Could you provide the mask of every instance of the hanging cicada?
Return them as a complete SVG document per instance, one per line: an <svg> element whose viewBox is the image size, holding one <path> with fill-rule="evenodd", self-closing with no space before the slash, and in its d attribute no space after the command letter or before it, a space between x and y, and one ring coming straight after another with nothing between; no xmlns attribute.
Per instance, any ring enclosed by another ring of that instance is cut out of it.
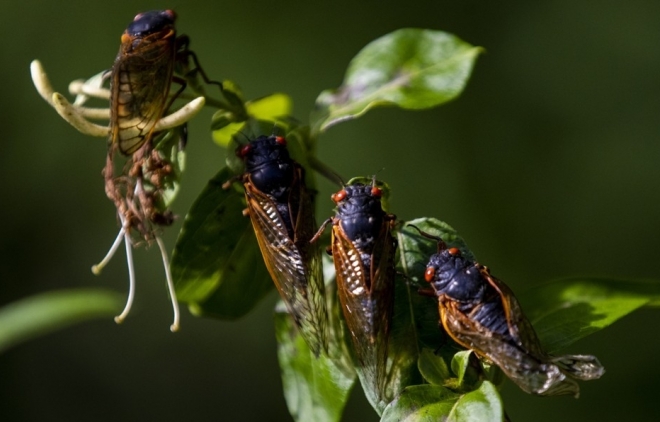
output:
<svg viewBox="0 0 660 422"><path fill-rule="evenodd" d="M132 154L153 137L155 126L181 92L185 89L187 82L186 78L191 74L200 74L205 82L223 87L219 82L210 81L200 66L195 53L188 49L189 39L185 34L177 37L174 24L177 15L171 10L145 12L137 15L121 36L121 46L110 74L111 82L110 108L111 112L110 130L111 144L115 144L124 155ZM174 94L170 96L170 87L173 80L181 86ZM180 76L174 76L175 66L179 66L185 73ZM189 58L193 59L195 66L193 70L188 69Z"/></svg>
<svg viewBox="0 0 660 422"><path fill-rule="evenodd" d="M158 10L138 14L121 36L121 46L110 73L110 115L108 156L104 173L106 194L115 203L122 225L128 247L130 230L136 230L147 243L157 240L165 261L169 289L175 311L175 320L172 326L173 332L178 326L178 308L162 242L156 235L156 227L171 225L174 217L165 204L163 198L166 187L163 183L173 172L172 154L164 154L156 148L156 142L167 136L171 137L178 133L178 145L171 147L179 151L184 148L187 140L187 127L185 121L173 131L160 133L155 128L187 85L186 78L192 73L201 75L205 81L222 87L220 83L209 80L201 69L195 54L188 49L189 39L185 35L177 36L174 24L177 15L171 10ZM116 150L129 157L120 175L115 174L114 154ZM131 294L126 309L116 320L123 320L130 309ZM172 81L181 85L176 92L170 93ZM192 71L188 70L190 57L196 66ZM175 69L178 69L180 76L175 76ZM131 293L134 288L131 280Z"/></svg>
<svg viewBox="0 0 660 422"><path fill-rule="evenodd" d="M424 278L432 286L432 294L437 298L441 322L447 333L459 344L500 367L506 375L527 393L543 395L579 394L579 388L575 380L594 380L603 375L604 369L596 357L588 355L575 355L553 356L544 351L531 324L525 316L513 292L501 281L491 275L488 268L464 256L458 248L449 248L441 238L427 234L413 226L425 237L436 240L438 245L437 253L431 256L427 265Z"/></svg>
<svg viewBox="0 0 660 422"><path fill-rule="evenodd" d="M121 36L121 46L110 73L110 130L108 160L104 173L106 180L106 192L129 223L137 229L148 242L152 236L151 223L162 225L172 224L171 212L158 210L154 203L163 178L171 172L170 157L162 157L155 149L152 141L157 132L156 125L186 86L189 58L193 59L195 66L192 73L199 73L206 82L221 85L217 82L209 81L199 64L195 54L188 49L189 37L182 35L177 37L175 27L176 14L171 10L160 10L138 14ZM115 177L113 158L115 149L130 157L127 174ZM186 123L179 127L180 147L185 146L187 136ZM147 177L153 189L141 189L139 185ZM175 66L185 69L187 73L181 77L174 75ZM181 86L175 93L169 94L173 80ZM131 206L136 195L138 206Z"/></svg>
<svg viewBox="0 0 660 422"><path fill-rule="evenodd" d="M203 107L206 99L203 95L170 113L174 103L188 83L197 92L203 92L196 79L199 75L205 82L223 87L219 82L210 81L199 65L196 55L188 49L189 40L185 35L177 36L174 24L176 16L171 9L138 14L121 35L121 46L111 70L84 81L73 81L68 89L77 96L72 105L62 94L54 92L41 64L35 60L31 65L32 78L39 93L68 122L84 134L108 138L108 150L104 174L106 195L114 202L121 225L117 239L104 259L91 269L98 275L122 242L126 242L130 283L128 300L124 310L116 319L117 323L123 321L129 312L134 294L134 277L131 248L135 240L158 244L162 254L175 316L171 328L174 332L178 327L178 308L170 275L166 251L159 234L159 227L170 225L174 217L168 206L178 189L178 180L183 164L183 151L187 137L186 122ZM84 107L90 97L109 100L109 109ZM109 119L108 127L92 123L87 119ZM117 150L127 158L121 163L116 163ZM103 83L110 79L110 89L103 88ZM180 84L177 90L172 89L172 82Z"/></svg>
<svg viewBox="0 0 660 422"><path fill-rule="evenodd" d="M260 136L246 144L238 147L236 153L245 162L245 172L240 178L244 186L247 208L265 264L282 298L307 344L315 355L327 350L326 328L328 323L320 250L309 241L317 230L314 214L314 202L311 193L305 184L303 168L289 156L284 137L274 136Z"/></svg>
<svg viewBox="0 0 660 422"><path fill-rule="evenodd" d="M377 391L380 396L386 395L385 388L390 327L394 303L395 257L397 242L391 233L395 223L395 216L385 212L382 205L383 193L383 184L374 179L371 184L359 183L354 179L331 197L337 206L336 215L325 222L313 240L318 238L327 224L332 224L332 231L330 251L334 261L338 293L345 321L350 332L362 382L370 384L368 390Z"/></svg>

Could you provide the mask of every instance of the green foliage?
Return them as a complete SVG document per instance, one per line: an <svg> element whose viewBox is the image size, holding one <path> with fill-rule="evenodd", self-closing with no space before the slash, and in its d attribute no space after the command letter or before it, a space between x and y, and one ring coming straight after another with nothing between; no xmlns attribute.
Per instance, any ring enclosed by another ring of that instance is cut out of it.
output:
<svg viewBox="0 0 660 422"><path fill-rule="evenodd" d="M190 305L195 314L210 315L222 318L237 318L248 312L273 287L262 259L249 218L241 216L245 205L242 195L232 189L225 189L221 186L232 177L231 171L225 167L211 180L192 206L185 220L173 253L171 265L172 273L178 298Z"/></svg>
<svg viewBox="0 0 660 422"><path fill-rule="evenodd" d="M341 420L342 412L356 379L356 373L350 361L350 356L345 344L341 341L343 328L337 303L336 286L332 278L326 285L328 295L326 299L330 315L329 335L331 340L327 356L323 354L316 358L309 348L296 328L282 301L280 301L275 311L275 328L278 345L278 355L285 397L289 411L295 420L304 421L308 420L330 422Z"/></svg>
<svg viewBox="0 0 660 422"><path fill-rule="evenodd" d="M657 306L660 295L660 283L648 281L622 280L602 278L574 278L554 281L539 286L522 293L519 298L547 351L552 352L562 349L578 340L604 328L633 311L643 306Z"/></svg>
<svg viewBox="0 0 660 422"><path fill-rule="evenodd" d="M396 106L406 109L421 109L433 107L453 99L461 93L467 82L477 55L482 50L462 41L453 35L438 31L408 28L395 31L372 42L361 50L350 63L342 84L339 88L322 92L317 99L317 108L310 125L315 133L322 132L334 124L361 116L372 108L380 106Z"/></svg>
<svg viewBox="0 0 660 422"><path fill-rule="evenodd" d="M12 346L43 334L64 328L71 325L91 319L116 315L121 309L122 301L116 293L108 291L95 289L79 289L48 292L26 298L0 308L0 352Z"/></svg>

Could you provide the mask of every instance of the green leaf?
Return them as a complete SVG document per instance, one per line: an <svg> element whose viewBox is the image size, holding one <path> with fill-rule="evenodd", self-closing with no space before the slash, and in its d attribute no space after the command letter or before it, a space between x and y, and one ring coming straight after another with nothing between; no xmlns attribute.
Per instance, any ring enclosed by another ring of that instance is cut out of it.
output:
<svg viewBox="0 0 660 422"><path fill-rule="evenodd" d="M293 104L292 100L288 95L281 93L275 93L268 96L257 99L246 103L247 113L254 118L259 120L272 121L278 121L291 115Z"/></svg>
<svg viewBox="0 0 660 422"><path fill-rule="evenodd" d="M356 374L352 367L344 344L336 293L336 285L332 281L325 284L330 313L329 340L329 355L322 354L316 359L298 331L283 302L279 302L275 312L275 324L278 347L278 355L285 397L290 413L295 420L301 422L311 421L328 422L337 422L341 420L341 416L351 390L355 382Z"/></svg>
<svg viewBox="0 0 660 422"><path fill-rule="evenodd" d="M245 121L249 119L272 122L276 122L280 125L287 126L286 121L291 113L292 109L292 99L285 94L280 93L276 93L255 100L246 102L239 113L227 110L221 110L215 113L212 119L213 140L221 146L226 147L230 145L232 136L239 132L245 125Z"/></svg>
<svg viewBox="0 0 660 422"><path fill-rule="evenodd" d="M0 351L22 342L46 333L60 329L76 323L94 318L114 316L122 310L123 300L116 292L97 289L78 289L47 292L17 301L0 308Z"/></svg>
<svg viewBox="0 0 660 422"><path fill-rule="evenodd" d="M452 377L450 370L442 356L436 355L432 349L424 348L420 354L418 362L418 368L425 380L432 384L437 385L445 386L446 381Z"/></svg>
<svg viewBox="0 0 660 422"><path fill-rule="evenodd" d="M395 400L390 403L384 411L381 418L381 422L432 422L443 421L450 413L459 398L459 395L442 386L425 384L407 387Z"/></svg>
<svg viewBox="0 0 660 422"><path fill-rule="evenodd" d="M504 413L502 402L496 388L489 381L484 381L478 389L460 397L448 417L447 422L492 422L503 421Z"/></svg>
<svg viewBox="0 0 660 422"><path fill-rule="evenodd" d="M364 47L350 62L342 84L337 90L327 90L321 93L316 101L316 110L310 121L314 134L325 131L331 126L342 121L359 117L375 106L396 106L406 109L423 109L436 106L456 98L465 87L480 48L471 45L450 34L439 31L410 28L404 28L383 36Z"/></svg>
<svg viewBox="0 0 660 422"><path fill-rule="evenodd" d="M222 184L231 179L232 173L225 167L211 180L192 206L185 220L174 250L171 267L178 299L190 304L193 312L223 318L237 318L251 310L262 297L272 289L273 284L263 262L249 218L241 215L244 208L243 193L233 189L223 189Z"/></svg>
<svg viewBox="0 0 660 422"><path fill-rule="evenodd" d="M586 336L604 328L638 308L656 303L660 298L660 282L654 282L610 279L602 278L573 278L553 281L531 289L518 296L525 312L532 323L541 341L549 353L555 352Z"/></svg>
<svg viewBox="0 0 660 422"><path fill-rule="evenodd" d="M470 391L475 389L481 381L483 371L480 363L478 359L471 350L463 350L456 353L455 354L451 362L451 369L457 377L457 382L456 389L463 391Z"/></svg>

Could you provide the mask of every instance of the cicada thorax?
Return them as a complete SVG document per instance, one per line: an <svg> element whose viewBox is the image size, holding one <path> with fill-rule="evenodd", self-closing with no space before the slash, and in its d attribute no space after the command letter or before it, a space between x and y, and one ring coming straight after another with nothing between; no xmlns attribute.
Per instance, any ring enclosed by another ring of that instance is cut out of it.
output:
<svg viewBox="0 0 660 422"><path fill-rule="evenodd" d="M328 317L326 308L320 250L309 242L317 228L314 213L314 204L312 194L305 185L303 168L289 156L284 138L277 136L261 136L247 144L238 148L237 153L245 162L246 170L242 178L248 207L248 211L265 264L283 300L310 349L318 356L322 350L327 350L326 330Z"/></svg>
<svg viewBox="0 0 660 422"><path fill-rule="evenodd" d="M381 202L382 191L374 185L356 184L349 185L331 197L337 205L336 215L333 219L331 248L336 274L337 287L344 317L352 338L353 348L360 367L367 375L368 381L362 375L363 381L374 383L377 391L384 393L385 372L387 367L388 341L394 302L394 289L396 241L391 232L396 218L383 210Z"/></svg>
<svg viewBox="0 0 660 422"><path fill-rule="evenodd" d="M151 140L155 124L163 115L166 110L176 56L177 43L174 23L176 16L172 10L146 12L138 15L122 34L120 50L111 71L111 100L110 141L111 147L117 147L124 155L131 155L147 142Z"/></svg>
<svg viewBox="0 0 660 422"><path fill-rule="evenodd" d="M459 344L500 367L507 376L526 392L541 395L579 394L579 388L574 379L589 380L598 378L605 372L595 356L583 355L551 356L544 351L533 327L524 314L513 292L502 282L491 275L489 269L463 256L458 248L448 248L444 242L438 239L438 252L430 258L425 274L426 281L430 283L437 296L441 322L448 334Z"/></svg>

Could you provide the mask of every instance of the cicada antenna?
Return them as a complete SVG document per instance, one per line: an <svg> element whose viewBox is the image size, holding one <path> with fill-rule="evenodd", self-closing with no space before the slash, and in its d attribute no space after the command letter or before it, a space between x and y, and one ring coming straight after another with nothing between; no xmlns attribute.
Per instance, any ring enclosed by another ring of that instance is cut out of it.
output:
<svg viewBox="0 0 660 422"><path fill-rule="evenodd" d="M438 252L447 248L446 242L439 236L436 236L429 233L423 231L416 226L412 224L407 224L406 227L411 227L417 230L421 236L430 239L434 240L437 242Z"/></svg>
<svg viewBox="0 0 660 422"><path fill-rule="evenodd" d="M238 135L243 136L247 142L244 144L239 141L238 137L234 136L233 138L235 139L236 143L242 146L250 143L251 141L250 137L241 131L239 131L235 134Z"/></svg>

